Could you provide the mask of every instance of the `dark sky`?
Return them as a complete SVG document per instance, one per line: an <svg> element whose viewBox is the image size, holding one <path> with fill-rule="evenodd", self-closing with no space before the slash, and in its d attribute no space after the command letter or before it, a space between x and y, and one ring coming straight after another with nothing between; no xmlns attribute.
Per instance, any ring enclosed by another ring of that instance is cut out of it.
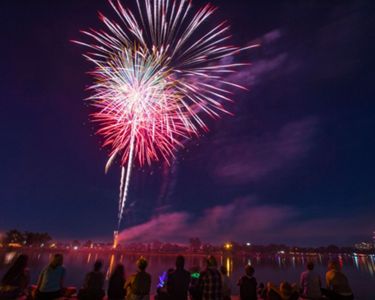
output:
<svg viewBox="0 0 375 300"><path fill-rule="evenodd" d="M248 92L238 91L235 97L236 102L227 106L236 116L226 116L215 122L207 120L212 130L201 138L187 142L184 150L179 151L171 167L159 162L143 169L136 169L132 178L123 236L125 240L155 239L184 241L191 236L198 236L207 241L220 242L229 239L259 243L278 242L303 245L313 245L334 243L345 244L370 239L375 226L374 210L375 188L375 140L374 136L375 122L375 51L375 11L371 1L222 1L211 1L219 7L215 19L227 19L232 25L233 40L238 45L260 42L262 46L249 52L243 59L252 61L252 65L241 70L231 79L250 88ZM107 175L103 174L108 151L100 149L100 140L88 120L91 110L82 100L90 94L84 90L90 83L90 77L85 73L93 67L80 56L85 49L71 43L70 39L82 39L79 29L103 27L97 17L97 10L115 18L108 3L104 0L38 1L16 1L1 1L0 8L2 15L0 30L1 41L0 196L0 232L13 228L24 230L47 231L58 239L89 238L110 239L117 222L117 201L120 168L116 165ZM193 1L195 9L205 2Z"/></svg>

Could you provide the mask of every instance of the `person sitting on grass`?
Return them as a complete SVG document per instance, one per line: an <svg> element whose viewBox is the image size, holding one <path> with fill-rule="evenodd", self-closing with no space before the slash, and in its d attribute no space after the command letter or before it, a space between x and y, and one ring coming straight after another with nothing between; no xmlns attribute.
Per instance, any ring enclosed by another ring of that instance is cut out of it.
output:
<svg viewBox="0 0 375 300"><path fill-rule="evenodd" d="M347 278L341 270L339 263L335 261L331 261L328 265L328 270L326 274L326 281L327 289L322 289L323 294L327 297L332 300L350 300L354 299L354 297Z"/></svg>
<svg viewBox="0 0 375 300"><path fill-rule="evenodd" d="M289 282L283 281L282 281L278 287L269 282L267 285L267 299L270 300L296 300L299 298L298 289L296 284L291 285Z"/></svg>
<svg viewBox="0 0 375 300"><path fill-rule="evenodd" d="M309 261L306 266L307 270L301 273L300 280L301 296L302 298L315 300L316 299L320 299L322 295L321 292L321 280L320 275L314 272L314 263L311 261Z"/></svg>
<svg viewBox="0 0 375 300"><path fill-rule="evenodd" d="M261 282L258 286L257 292L258 294L258 299L266 299L267 297L267 290L264 284L264 283Z"/></svg>

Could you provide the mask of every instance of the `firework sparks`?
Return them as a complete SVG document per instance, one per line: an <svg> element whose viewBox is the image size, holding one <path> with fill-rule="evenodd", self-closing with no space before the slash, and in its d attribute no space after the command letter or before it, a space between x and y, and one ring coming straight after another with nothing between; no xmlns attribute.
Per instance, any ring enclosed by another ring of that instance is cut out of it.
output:
<svg viewBox="0 0 375 300"><path fill-rule="evenodd" d="M136 0L137 8L135 14L119 2L108 1L121 21L121 25L99 13L100 20L105 24L106 30L97 31L92 29L83 33L93 39L93 43L75 42L90 48L90 52L84 55L96 67L91 73L94 79L93 85L89 89L94 92L88 99L97 111L92 116L93 121L98 123L99 128L98 132L104 139L103 146L111 149L106 168L106 172L117 157L122 167L119 202L119 227L122 218L127 197L132 167L136 163L141 166L163 159L168 162L173 156L177 148L182 146L182 140L188 139L208 129L202 117L205 113L214 119L227 112L222 102L231 101L232 88L243 88L235 83L225 80L227 74L235 71L237 67L244 65L240 63L223 63L226 57L231 57L243 50L258 46L254 45L242 48L227 45L229 26L224 22L207 29L202 25L214 12L216 8L208 4L193 13L191 2L186 0Z"/></svg>

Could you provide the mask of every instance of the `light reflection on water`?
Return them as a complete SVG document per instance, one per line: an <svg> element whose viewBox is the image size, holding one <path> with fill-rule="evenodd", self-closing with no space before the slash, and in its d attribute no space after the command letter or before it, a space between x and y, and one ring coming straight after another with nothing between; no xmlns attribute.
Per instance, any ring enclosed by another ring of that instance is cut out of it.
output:
<svg viewBox="0 0 375 300"><path fill-rule="evenodd" d="M236 284L238 280L242 275L246 264L252 264L256 270L255 275L257 279L258 283L270 281L278 284L281 280L286 280L290 282L298 282L300 273L304 270L307 260L313 260L316 265L316 270L322 277L323 281L329 259L337 258L343 268L344 272L348 277L357 299L361 300L374 299L375 291L375 255L352 255L327 256L323 255L307 256L277 255L252 255L240 257L224 256L218 257L218 262L226 267L232 283L232 288L235 293L239 293ZM64 253L64 264L67 270L67 274L66 281L67 285L81 286L85 273L91 269L94 262L98 259L102 260L107 279L117 264L120 263L124 264L126 276L136 271L135 263L138 257L137 255L118 253L114 254L97 252L85 252L73 251ZM153 292L155 291L158 280L158 276L168 269L174 266L175 255L143 255L149 260L149 266L148 270L152 276L152 282ZM30 261L31 278L33 283L36 282L38 274L48 262L52 254L44 252L42 253L34 251L29 253ZM0 252L0 276L5 272L16 253L10 253ZM204 256L186 256L186 268L197 267L204 268Z"/></svg>

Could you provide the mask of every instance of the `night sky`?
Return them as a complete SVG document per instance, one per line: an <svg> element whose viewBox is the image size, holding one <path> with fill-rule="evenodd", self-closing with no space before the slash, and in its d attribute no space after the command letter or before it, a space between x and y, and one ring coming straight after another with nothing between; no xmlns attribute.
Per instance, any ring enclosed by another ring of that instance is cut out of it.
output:
<svg viewBox="0 0 375 300"><path fill-rule="evenodd" d="M122 235L128 241L146 240L185 241L193 235L214 243L227 240L248 241L255 243L280 242L301 245L339 244L344 245L370 239L375 227L375 158L375 83L375 11L372 1L287 1L213 0L219 9L211 21L226 19L232 24L233 42L238 45L260 42L262 47L249 51L241 59L253 63L232 77L234 81L248 87L250 91L237 91L234 104L226 106L235 114L216 121L208 120L211 131L200 138L187 142L170 167L161 162L142 169L137 168L132 179ZM116 18L106 0L39 1L1 1L1 35L0 201L0 233L12 228L23 230L47 231L57 239L110 239L117 224L117 205L120 171L118 164L105 176L104 169L108 151L100 148L101 141L88 119L91 108L82 100L90 95L85 89L92 81L86 73L93 67L80 56L86 50L69 41L83 38L79 31L90 27L103 28L97 17L97 10ZM194 0L195 8L207 2ZM132 6L134 1L124 0L123 4Z"/></svg>

